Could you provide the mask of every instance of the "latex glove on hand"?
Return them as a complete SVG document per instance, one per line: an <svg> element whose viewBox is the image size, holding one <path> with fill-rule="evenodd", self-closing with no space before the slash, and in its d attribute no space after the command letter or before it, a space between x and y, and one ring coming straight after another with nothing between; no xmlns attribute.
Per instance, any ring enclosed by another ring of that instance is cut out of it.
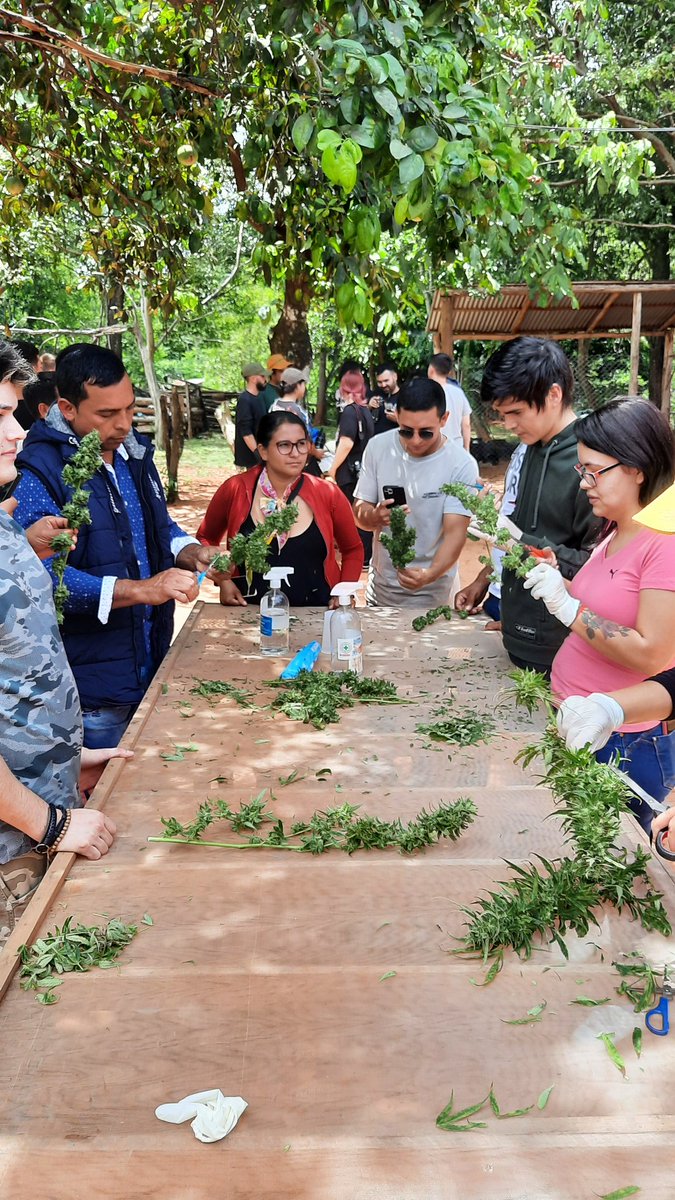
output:
<svg viewBox="0 0 675 1200"><path fill-rule="evenodd" d="M525 589L531 591L533 598L542 600L549 612L568 628L572 626L582 603L570 595L559 570L548 563L539 563L528 572L524 582Z"/></svg>
<svg viewBox="0 0 675 1200"><path fill-rule="evenodd" d="M570 696L561 704L556 717L558 732L565 740L568 749L577 750L587 746L591 752L596 752L604 747L612 734L624 724L625 717L622 709L616 700L602 693L593 693L586 697L578 696Z"/></svg>
<svg viewBox="0 0 675 1200"><path fill-rule="evenodd" d="M515 542L520 542L523 536L523 531L513 522L506 516L500 512L497 521L497 531L504 530L508 533L510 538Z"/></svg>

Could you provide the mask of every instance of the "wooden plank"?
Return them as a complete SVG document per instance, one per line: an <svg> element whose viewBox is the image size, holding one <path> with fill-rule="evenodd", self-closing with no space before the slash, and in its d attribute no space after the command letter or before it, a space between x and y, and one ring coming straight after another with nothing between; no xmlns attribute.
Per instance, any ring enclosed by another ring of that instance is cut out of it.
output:
<svg viewBox="0 0 675 1200"><path fill-rule="evenodd" d="M0 1096L0 1194L18 1200L27 1177L34 1193L62 1200L200 1200L220 1195L246 1200L577 1200L635 1183L657 1200L672 1196L668 1153L675 1127L675 1044L647 1036L639 1064L629 1042L637 1017L616 996L611 960L623 951L642 950L653 962L669 945L617 913L603 912L587 937L569 938L569 963L557 947L544 947L525 963L509 955L495 984L480 989L481 965L451 956L464 920L461 909L508 874L507 863L564 849L559 824L547 819L551 798L512 758L542 723L515 711L502 693L508 662L498 641L473 619L412 634L409 612L362 611L368 672L395 678L409 705L356 707L321 732L262 708L281 663L258 655L256 613L204 605L192 615L155 682L133 733L136 755L106 794L106 807L118 824L117 843L102 865L75 862L44 922L45 930L68 914L90 922L107 913L129 920L152 914L115 969L64 979L57 1006L42 1008L13 981L2 1004L3 1090ZM409 858L387 852L316 857L273 851L232 851L148 843L164 816L189 817L206 797L222 796L234 805L263 789L285 823L347 800L390 820L468 793L479 814L463 838ZM215 1085L250 1102L237 1128L222 1146L202 1146L188 1127L162 1126L154 1116L155 1105ZM414 729L447 701L498 715L500 734L489 743L464 749L426 742ZM434 1118L451 1096L466 1104L485 1095L492 1082L503 1110L533 1103L545 1087L556 1084L547 1108L507 1122L486 1115L487 1127L466 1137L437 1130ZM225 697L212 704L191 692L197 678L228 679L249 687L261 708L247 711ZM320 629L321 613L299 609L291 636L296 649ZM628 1066L622 1080L596 1037L613 1029ZM521 1028L503 1024L546 999L541 1023ZM651 869L673 910L673 880L656 860ZM611 999L605 1007L587 1010L571 1003L579 993ZM177 762L161 757L177 744L198 746ZM627 842L642 836L626 822ZM295 768L298 781L281 784Z"/></svg>
<svg viewBox="0 0 675 1200"><path fill-rule="evenodd" d="M642 297L641 292L636 292L633 297L630 364L630 378L628 394L635 397L639 394L639 364L641 329Z"/></svg>
<svg viewBox="0 0 675 1200"><path fill-rule="evenodd" d="M587 334L593 332L608 313L615 301L619 298L621 293L615 290L611 292L597 312L595 316L587 326L585 331Z"/></svg>
<svg viewBox="0 0 675 1200"><path fill-rule="evenodd" d="M673 371L673 353L675 330L671 328L665 333L664 346L664 355L662 375L661 400L661 410L671 420Z"/></svg>

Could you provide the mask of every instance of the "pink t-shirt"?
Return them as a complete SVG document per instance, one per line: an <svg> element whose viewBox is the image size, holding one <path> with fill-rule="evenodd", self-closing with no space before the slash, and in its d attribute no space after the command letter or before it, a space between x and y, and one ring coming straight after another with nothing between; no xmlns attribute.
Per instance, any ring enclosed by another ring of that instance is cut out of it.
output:
<svg viewBox="0 0 675 1200"><path fill-rule="evenodd" d="M613 540L613 533L599 545L571 582L570 593L588 607L593 613L631 629L636 629L641 589L675 591L675 537L644 529L617 553L607 555ZM552 669L552 688L556 697L562 700L573 694L585 696L595 692L612 692L643 682L647 675L613 662L598 651L583 637L571 632L556 655ZM653 721L621 726L621 732L635 732L653 727ZM675 658L663 667L675 665Z"/></svg>

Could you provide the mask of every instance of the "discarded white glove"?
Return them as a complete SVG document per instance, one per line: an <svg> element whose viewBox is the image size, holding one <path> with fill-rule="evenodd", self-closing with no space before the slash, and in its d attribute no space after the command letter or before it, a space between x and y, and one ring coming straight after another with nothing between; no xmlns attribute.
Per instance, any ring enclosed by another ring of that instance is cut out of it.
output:
<svg viewBox="0 0 675 1200"><path fill-rule="evenodd" d="M194 1117L191 1126L196 1138L205 1143L211 1143L222 1139L234 1128L248 1104L240 1097L225 1097L219 1089L213 1089L190 1095L176 1103L161 1104L155 1111L155 1115L160 1120L175 1124L179 1124Z"/></svg>
<svg viewBox="0 0 675 1200"><path fill-rule="evenodd" d="M592 753L603 748L612 734L624 724L625 718L624 712L618 702L605 694L594 693L586 697L570 696L561 704L556 717L558 731L569 749L574 750L587 746Z"/></svg>
<svg viewBox="0 0 675 1200"><path fill-rule="evenodd" d="M502 529L507 531L511 539L516 542L520 542L523 536L523 532L519 527L500 511L497 521L497 531Z"/></svg>
<svg viewBox="0 0 675 1200"><path fill-rule="evenodd" d="M548 563L539 563L528 572L524 582L524 587L532 592L533 598L542 600L550 613L566 626L570 627L576 618L581 602L570 595L559 570Z"/></svg>

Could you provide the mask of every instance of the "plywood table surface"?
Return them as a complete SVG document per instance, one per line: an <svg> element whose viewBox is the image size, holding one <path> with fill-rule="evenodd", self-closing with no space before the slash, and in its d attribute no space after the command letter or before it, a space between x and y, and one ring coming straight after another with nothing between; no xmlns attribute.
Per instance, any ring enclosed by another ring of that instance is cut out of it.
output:
<svg viewBox="0 0 675 1200"><path fill-rule="evenodd" d="M65 978L56 1005L44 1008L13 979L0 1006L0 1197L15 1200L31 1194L49 1200L203 1200L585 1200L636 1184L644 1200L672 1200L675 1123L675 1037L644 1035L641 1059L631 1050L632 1029L644 1020L617 996L613 957L637 949L653 962L675 957L668 942L615 913L598 913L599 927L582 939L568 938L570 959L546 945L524 963L509 953L495 983L481 988L482 966L450 955L464 920L461 908L509 873L503 861L561 854L563 843L549 794L512 760L542 723L514 710L504 696L508 663L499 640L474 619L412 633L409 613L363 612L367 673L391 678L414 703L403 706L362 705L344 712L340 723L319 731L265 711L251 713L225 698L213 703L189 693L197 678L230 680L251 690L261 705L270 695L262 685L284 664L257 654L256 613L205 605L193 612L128 733L136 759L108 769L95 794L118 824L118 843L102 864L74 861L60 891L47 879L32 907L32 928L44 933L70 914L89 923L120 915L126 922L152 915L114 969ZM479 816L457 843L443 842L412 858L393 852L311 855L147 843L165 815L187 820L206 797L222 796L233 806L271 788L274 809L286 822L347 800L382 818L409 818L442 800L473 796ZM231 1136L214 1145L199 1144L189 1127L162 1124L153 1116L156 1105L214 1086L250 1105ZM493 714L499 733L487 743L465 749L430 742L414 730L449 698L455 707ZM546 1110L500 1122L488 1111L485 1129L455 1134L436 1129L435 1118L451 1097L466 1106L486 1096L492 1083L503 1112L526 1106L554 1084ZM293 623L292 640L296 649L320 631L321 613L306 611ZM611 1031L628 1065L624 1080L596 1035ZM651 872L674 917L672 876L656 861ZM546 1000L541 1022L527 1026L505 1025ZM570 1004L579 995L611 999L598 1009ZM199 747L176 762L160 757L187 743ZM625 835L635 842L637 827L627 819Z"/></svg>

